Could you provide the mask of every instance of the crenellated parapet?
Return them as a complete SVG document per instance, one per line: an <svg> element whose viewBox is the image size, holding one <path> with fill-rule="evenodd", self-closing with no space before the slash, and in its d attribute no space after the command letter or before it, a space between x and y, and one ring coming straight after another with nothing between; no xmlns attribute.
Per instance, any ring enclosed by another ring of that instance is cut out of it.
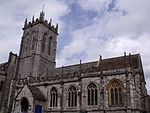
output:
<svg viewBox="0 0 150 113"><path fill-rule="evenodd" d="M80 77L81 78L86 78L104 76L116 75L120 75L125 73L128 72L128 74L133 72L134 70L134 74L136 74L140 72L141 70L139 69L140 65L138 62L140 60L138 59L139 55L137 54L133 55L125 56L120 57L107 59L103 59L103 61L100 57L100 61L89 62L89 63L78 64L70 66L63 66L55 69L54 72L47 74L47 76L43 76L35 77L29 76L26 78L21 79L18 81L18 85L29 84L41 84L48 83L52 84L57 82L58 83L65 82L78 81ZM123 58L126 57L126 59ZM124 65L121 64L125 63L124 64ZM132 65L130 64L131 62L132 64ZM117 60L118 62L115 61ZM116 66L115 68L113 67ZM101 65L100 63L101 61ZM121 62L123 63L120 63Z"/></svg>
<svg viewBox="0 0 150 113"><path fill-rule="evenodd" d="M44 18L45 14L43 11L41 12L40 13L40 17L35 19L34 20L34 16L32 17L32 21L29 21L28 23L27 17L25 20L23 30L33 26L37 24L43 24L57 34L58 34L58 24L55 25L57 26L52 25L52 20L51 18L49 22L47 22L49 21Z"/></svg>

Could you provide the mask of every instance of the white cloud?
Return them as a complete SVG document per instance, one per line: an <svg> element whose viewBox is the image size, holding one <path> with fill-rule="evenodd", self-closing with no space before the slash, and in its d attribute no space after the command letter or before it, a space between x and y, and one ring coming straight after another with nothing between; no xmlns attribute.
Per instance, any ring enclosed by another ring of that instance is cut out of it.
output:
<svg viewBox="0 0 150 113"><path fill-rule="evenodd" d="M19 49L20 46L19 46L22 34L22 32L21 28L22 28L24 23L25 17L28 17L28 21L30 21L33 15L35 15L35 18L40 16L39 15L39 14L42 9L43 1L39 0L30 0L30 2L26 0L14 0L12 1L6 0L2 2L1 1L0 8L0 32L1 30L0 37L0 62L4 62L7 61L8 57L8 53L11 51L18 53ZM46 18L54 18L52 19L56 21L51 22L55 25L56 25L57 21L59 24L59 30L62 29L64 24L60 19L62 16L69 12L69 7L63 1L53 0L49 0L51 1L47 1L45 6Z"/></svg>
<svg viewBox="0 0 150 113"><path fill-rule="evenodd" d="M114 9L118 10L114 12L110 12L106 14L106 16L108 19L107 23L105 27L105 32L108 32L117 35L119 35L124 34L122 35L134 33L139 34L145 32L149 32L150 30L150 23L148 22L150 19L149 11L150 9L149 4L150 6L150 1L145 0L143 1L132 0L132 2L129 0L122 0L120 1L118 0L118 2L116 2L116 5ZM126 14L123 14L124 13Z"/></svg>
<svg viewBox="0 0 150 113"><path fill-rule="evenodd" d="M82 0L78 0L78 3L83 10L88 11L93 11L97 12L97 16L91 20L94 24L83 27L85 28L81 28L74 30L76 31L72 31L72 39L71 43L70 43L63 48L58 58L58 61L62 61L59 63L68 64L78 63L76 59L72 56L76 56L80 54L82 55L79 57L80 59L85 58L82 60L86 61L90 61L94 59L98 59L99 54L103 54L101 55L105 57L103 58L123 55L123 52L131 53L140 53L142 56L142 60L144 65L144 69L146 77L147 83L147 87L150 88L150 84L149 86L150 81L149 76L150 72L149 68L150 66L150 62L149 58L150 58L149 50L150 46L149 41L150 43L150 22L149 24L150 16L149 12L150 8L150 1L146 0L142 1L132 0L133 1L127 0L121 0L116 1L114 7L113 5L112 10L108 11L108 5L113 2L110 0L88 0L86 1ZM84 55L81 54L82 52Z"/></svg>
<svg viewBox="0 0 150 113"><path fill-rule="evenodd" d="M82 9L87 10L97 11L101 11L104 6L105 3L106 5L107 1L111 1L109 0L85 0L87 1L83 0L79 0L76 2L78 2Z"/></svg>

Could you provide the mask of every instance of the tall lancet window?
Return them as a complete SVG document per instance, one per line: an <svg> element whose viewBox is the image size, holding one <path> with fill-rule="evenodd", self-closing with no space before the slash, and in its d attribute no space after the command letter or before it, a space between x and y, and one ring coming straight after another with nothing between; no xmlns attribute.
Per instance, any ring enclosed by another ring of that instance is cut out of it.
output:
<svg viewBox="0 0 150 113"><path fill-rule="evenodd" d="M35 32L32 36L32 47L31 47L33 51L35 49L36 45L36 35Z"/></svg>
<svg viewBox="0 0 150 113"><path fill-rule="evenodd" d="M52 39L52 35L50 38L49 36L48 47L48 52L47 50L48 55L50 55L51 49Z"/></svg>
<svg viewBox="0 0 150 113"><path fill-rule="evenodd" d="M75 87L73 86L71 86L68 90L68 107L76 107L77 105L77 91Z"/></svg>
<svg viewBox="0 0 150 113"><path fill-rule="evenodd" d="M94 83L90 83L87 88L88 94L88 105L97 105L98 103L98 94L97 87Z"/></svg>
<svg viewBox="0 0 150 113"><path fill-rule="evenodd" d="M53 87L50 92L50 107L57 107L58 95L58 93L55 87Z"/></svg>
<svg viewBox="0 0 150 113"><path fill-rule="evenodd" d="M5 82L1 81L0 82L0 91L2 91L3 87L3 83Z"/></svg>
<svg viewBox="0 0 150 113"><path fill-rule="evenodd" d="M29 33L27 33L24 40L24 52L28 52L30 48L30 42Z"/></svg>
<svg viewBox="0 0 150 113"><path fill-rule="evenodd" d="M112 80L108 85L108 92L109 102L109 106L115 106L113 107L123 106L123 87L122 83L118 80Z"/></svg>
<svg viewBox="0 0 150 113"><path fill-rule="evenodd" d="M45 33L42 38L42 47L41 45L42 48L41 49L43 53L45 50L46 40L47 34Z"/></svg>

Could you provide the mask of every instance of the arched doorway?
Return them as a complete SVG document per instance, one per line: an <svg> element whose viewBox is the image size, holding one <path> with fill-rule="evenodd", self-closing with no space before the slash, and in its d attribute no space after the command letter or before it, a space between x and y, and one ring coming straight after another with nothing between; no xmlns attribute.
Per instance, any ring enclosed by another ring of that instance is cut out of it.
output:
<svg viewBox="0 0 150 113"><path fill-rule="evenodd" d="M42 113L42 106L40 105L36 105L35 108L35 113Z"/></svg>
<svg viewBox="0 0 150 113"><path fill-rule="evenodd" d="M21 104L20 102L21 106L21 112L23 113L27 113L29 105L28 99L25 97L24 96L21 100Z"/></svg>

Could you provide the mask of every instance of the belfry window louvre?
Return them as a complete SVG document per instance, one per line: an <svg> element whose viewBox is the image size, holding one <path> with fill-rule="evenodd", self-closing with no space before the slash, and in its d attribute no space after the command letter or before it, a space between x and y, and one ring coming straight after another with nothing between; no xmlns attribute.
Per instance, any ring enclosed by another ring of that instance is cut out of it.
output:
<svg viewBox="0 0 150 113"><path fill-rule="evenodd" d="M75 87L73 86L71 86L68 90L68 107L76 107L77 105L77 91Z"/></svg>
<svg viewBox="0 0 150 113"><path fill-rule="evenodd" d="M123 106L123 87L121 83L117 80L115 80L111 82L108 87L108 95L109 101L108 99L109 103L109 106L120 107L118 106Z"/></svg>
<svg viewBox="0 0 150 113"><path fill-rule="evenodd" d="M57 107L58 96L58 92L57 92L56 88L53 87L50 92L50 107Z"/></svg>
<svg viewBox="0 0 150 113"><path fill-rule="evenodd" d="M98 90L97 92L97 87L94 83L90 83L87 88L88 94L88 105L97 105L98 103L97 98L98 100L98 92L97 94Z"/></svg>

